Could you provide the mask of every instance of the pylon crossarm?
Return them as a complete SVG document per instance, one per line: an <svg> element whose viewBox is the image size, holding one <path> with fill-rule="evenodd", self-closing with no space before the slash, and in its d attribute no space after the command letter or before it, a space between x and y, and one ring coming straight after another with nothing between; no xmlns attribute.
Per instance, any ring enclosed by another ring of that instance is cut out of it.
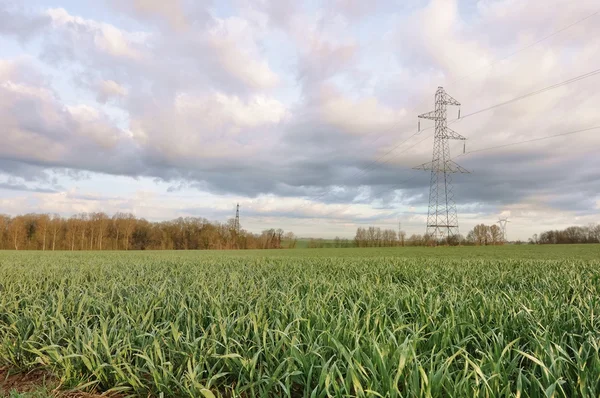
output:
<svg viewBox="0 0 600 398"><path fill-rule="evenodd" d="M414 170L424 170L428 171L432 170L433 166L433 162L428 162L421 165L413 167Z"/></svg>
<svg viewBox="0 0 600 398"><path fill-rule="evenodd" d="M445 164L445 168L446 172L455 173L469 173L471 172L451 160L447 160Z"/></svg>
<svg viewBox="0 0 600 398"><path fill-rule="evenodd" d="M446 93L445 92L444 99L443 103L447 105L460 106L461 104L459 102L452 97Z"/></svg>
<svg viewBox="0 0 600 398"><path fill-rule="evenodd" d="M466 140L466 137L463 136L457 133L451 129L447 127L444 130L442 137L443 138L447 139L460 140Z"/></svg>
<svg viewBox="0 0 600 398"><path fill-rule="evenodd" d="M440 120L444 119L442 118L436 114L436 111L431 111L426 113L425 113L418 116L418 118L428 119L433 120Z"/></svg>

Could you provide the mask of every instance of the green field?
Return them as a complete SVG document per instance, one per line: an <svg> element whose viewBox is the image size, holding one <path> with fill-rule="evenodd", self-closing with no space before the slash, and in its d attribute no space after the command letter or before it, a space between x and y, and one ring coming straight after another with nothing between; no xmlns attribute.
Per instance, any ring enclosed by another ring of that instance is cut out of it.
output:
<svg viewBox="0 0 600 398"><path fill-rule="evenodd" d="M600 397L600 245L580 246L529 246L367 249L324 249L212 252L0 252L0 366L16 371L43 367L58 376L63 390L79 387L89 391L116 391L133 396L206 397L218 396L269 397L381 396L386 397Z"/></svg>

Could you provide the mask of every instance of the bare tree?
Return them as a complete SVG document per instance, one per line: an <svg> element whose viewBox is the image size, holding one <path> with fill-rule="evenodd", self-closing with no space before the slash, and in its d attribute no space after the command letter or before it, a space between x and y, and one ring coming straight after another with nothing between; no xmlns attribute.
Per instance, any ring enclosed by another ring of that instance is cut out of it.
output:
<svg viewBox="0 0 600 398"><path fill-rule="evenodd" d="M538 234L534 234L529 240L529 243L532 244L538 244Z"/></svg>
<svg viewBox="0 0 600 398"><path fill-rule="evenodd" d="M600 243L600 224L596 225L592 228L592 234L594 241Z"/></svg>
<svg viewBox="0 0 600 398"><path fill-rule="evenodd" d="M50 226L52 234L52 251L54 251L56 246L56 239L57 233L60 227L61 221L62 221L59 215L58 214L54 214L51 219L50 224Z"/></svg>
<svg viewBox="0 0 600 398"><path fill-rule="evenodd" d="M92 224L95 224L95 227L93 227L92 232L96 230L98 235L97 235L96 239L98 250L102 250L102 246L104 235L106 231L108 216L104 213L101 212L93 214L93 220Z"/></svg>
<svg viewBox="0 0 600 398"><path fill-rule="evenodd" d="M96 220L96 213L90 213L89 216L88 223L90 231L90 240L89 249L91 250L93 249L94 237L94 232Z"/></svg>
<svg viewBox="0 0 600 398"><path fill-rule="evenodd" d="M419 246L423 245L424 241L423 236L422 236L418 234L412 234L408 239L408 243L412 246Z"/></svg>
<svg viewBox="0 0 600 398"><path fill-rule="evenodd" d="M493 225L489 227L489 235L492 245L502 244L502 233L501 229L498 225L494 224Z"/></svg>
<svg viewBox="0 0 600 398"><path fill-rule="evenodd" d="M406 246L405 245L406 236L406 232L402 230L400 230L399 233L399 242L402 247Z"/></svg>
<svg viewBox="0 0 600 398"><path fill-rule="evenodd" d="M80 245L80 250L84 250L85 238L86 224L88 219L88 215L84 213L81 213L78 218L77 222L78 226L78 230L81 234Z"/></svg>
<svg viewBox="0 0 600 398"><path fill-rule="evenodd" d="M135 225L135 217L132 213L128 213L124 221L124 232L125 250L129 250L129 242L131 234Z"/></svg>
<svg viewBox="0 0 600 398"><path fill-rule="evenodd" d="M46 214L43 214L38 217L37 223L38 221L38 227L42 234L42 250L45 251L46 247L46 240L47 232L50 221L50 217Z"/></svg>
<svg viewBox="0 0 600 398"><path fill-rule="evenodd" d="M78 218L77 216L73 216L68 219L67 224L67 233L70 237L70 247L71 251L74 251L75 247L76 235L78 234L79 230L80 223Z"/></svg>
<svg viewBox="0 0 600 398"><path fill-rule="evenodd" d="M10 217L6 215L0 215L0 249L4 249L4 236L10 223Z"/></svg>
<svg viewBox="0 0 600 398"><path fill-rule="evenodd" d="M297 239L293 232L288 232L287 234L286 232L285 239L287 240L288 244L288 248L294 248L296 247Z"/></svg>
<svg viewBox="0 0 600 398"><path fill-rule="evenodd" d="M473 231L473 235L474 243L478 245L487 245L490 241L491 240L490 233L490 227L483 224L479 224L474 227Z"/></svg>
<svg viewBox="0 0 600 398"><path fill-rule="evenodd" d="M356 247L364 247L366 244L367 237L367 233L365 229L361 227L360 226L357 230L355 237L355 241Z"/></svg>
<svg viewBox="0 0 600 398"><path fill-rule="evenodd" d="M24 220L22 216L17 216L11 220L8 228L11 239L15 250L19 250L19 246L25 234L25 225Z"/></svg>
<svg viewBox="0 0 600 398"><path fill-rule="evenodd" d="M113 224L115 232L115 236L114 249L117 250L119 249L119 238L121 226L122 213L119 212L114 215L112 219Z"/></svg>

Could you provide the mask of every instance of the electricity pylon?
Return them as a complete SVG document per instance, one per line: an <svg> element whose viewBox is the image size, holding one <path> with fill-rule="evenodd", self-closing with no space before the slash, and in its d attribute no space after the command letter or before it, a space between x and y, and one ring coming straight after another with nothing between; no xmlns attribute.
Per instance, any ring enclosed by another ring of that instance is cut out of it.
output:
<svg viewBox="0 0 600 398"><path fill-rule="evenodd" d="M239 204L238 202L236 209L235 223L234 226L237 234L238 233L239 235L240 229L239 212Z"/></svg>
<svg viewBox="0 0 600 398"><path fill-rule="evenodd" d="M431 171L429 202L427 224L427 236L435 242L446 241L459 234L458 219L451 177L451 173L470 173L450 159L449 140L466 140L466 138L447 127L447 105L460 106L459 102L447 94L442 87L438 87L435 96L435 110L418 116L419 118L435 120L435 130L432 161L416 167L414 169ZM458 114L460 119L460 108Z"/></svg>
<svg viewBox="0 0 600 398"><path fill-rule="evenodd" d="M507 242L506 233L506 227L508 222L511 222L506 218L502 219L498 219L500 220L496 223L500 224L500 226L502 234L503 242Z"/></svg>

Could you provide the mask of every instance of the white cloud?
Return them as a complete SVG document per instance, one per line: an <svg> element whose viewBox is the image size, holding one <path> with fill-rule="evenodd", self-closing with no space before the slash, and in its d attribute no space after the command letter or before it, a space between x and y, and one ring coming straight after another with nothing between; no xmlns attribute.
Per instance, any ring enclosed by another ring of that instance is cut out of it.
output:
<svg viewBox="0 0 600 398"><path fill-rule="evenodd" d="M23 69L35 70L32 65L22 62L14 62L0 61L0 105L0 117L4 122L4 143L0 151L3 157L14 160L46 163L50 166L59 166L66 163L81 161L90 165L100 160L102 153L114 150L119 141L125 139L125 135L99 110L84 104L68 106L62 103L51 88L22 78L16 71Z"/></svg>
<svg viewBox="0 0 600 398"><path fill-rule="evenodd" d="M268 135L264 129L279 123L284 119L287 111L283 104L274 99L259 95L245 100L235 96L229 96L222 93L215 93L199 96L181 92L170 107L164 107L160 114L151 112L133 120L132 131L137 141L147 150L157 154L162 153L170 159L229 159L241 156L256 155L257 151L266 152L271 145L267 139ZM164 134L168 129L171 134Z"/></svg>
<svg viewBox="0 0 600 398"><path fill-rule="evenodd" d="M320 93L319 99L318 108L322 121L332 125L344 131L354 134L369 134L377 131L388 130L394 127L405 115L405 110L395 110L380 103L376 97L368 97L355 100L347 97L331 88L323 87Z"/></svg>
<svg viewBox="0 0 600 398"><path fill-rule="evenodd" d="M98 52L104 53L113 57L137 60L141 59L143 55L141 48L144 40L144 35L140 33L133 33L125 32L112 25L104 23L99 23L95 21L71 15L64 8L48 9L46 14L51 18L53 28L65 34L67 39L75 43L77 47L71 47L70 51L85 51L85 48L78 48L77 44L81 45L93 45ZM61 41L60 45L69 45Z"/></svg>
<svg viewBox="0 0 600 398"><path fill-rule="evenodd" d="M98 90L97 97L98 102L105 103L111 99L115 98L119 98L127 96L128 90L124 87L118 83L112 80L103 80L98 83Z"/></svg>
<svg viewBox="0 0 600 398"><path fill-rule="evenodd" d="M133 12L145 17L163 17L174 29L180 29L188 26L188 22L184 12L181 0L171 0L167 2L160 0L119 0L114 3L123 8L129 7Z"/></svg>
<svg viewBox="0 0 600 398"><path fill-rule="evenodd" d="M258 49L253 39L253 34L251 28L245 20L235 17L224 19L214 19L214 25L208 33L208 41L210 46L214 49L222 67L246 85L256 89L265 89L272 88L277 84L279 80L277 76L270 68L267 62L261 60Z"/></svg>

